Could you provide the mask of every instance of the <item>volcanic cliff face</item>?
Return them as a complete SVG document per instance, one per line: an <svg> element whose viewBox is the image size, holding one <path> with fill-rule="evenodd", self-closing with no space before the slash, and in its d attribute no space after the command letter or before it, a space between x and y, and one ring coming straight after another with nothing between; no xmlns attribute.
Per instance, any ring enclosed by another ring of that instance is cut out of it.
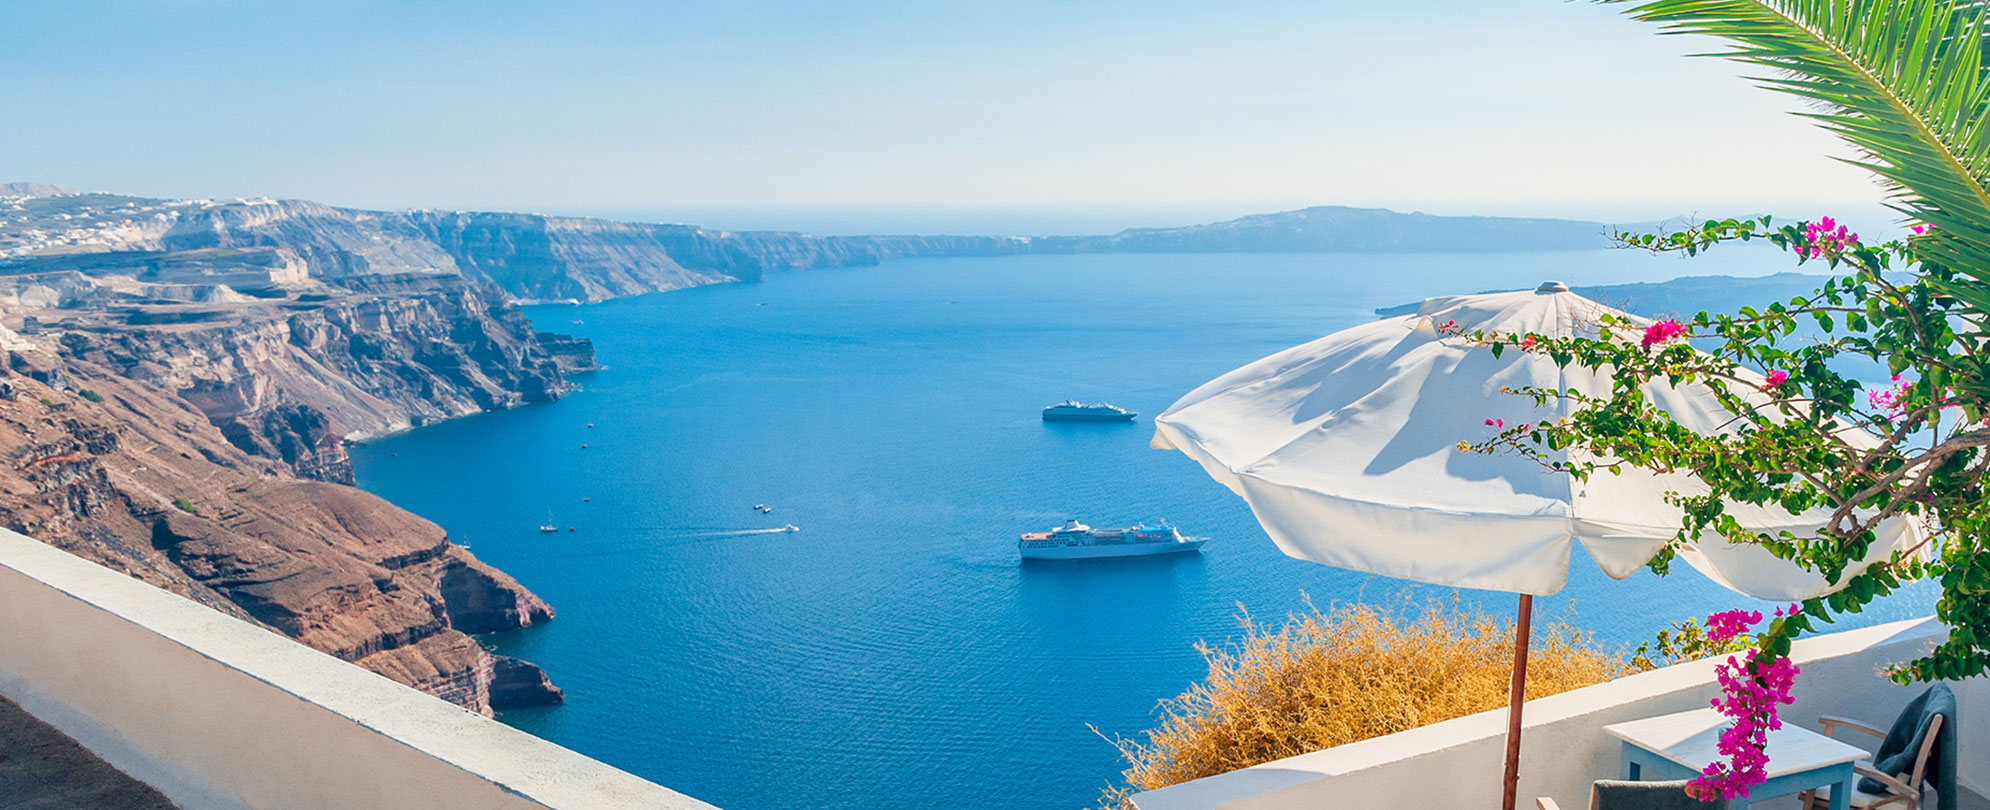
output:
<svg viewBox="0 0 1990 810"><path fill-rule="evenodd" d="M14 474L0 477L0 518L11 528L241 618L260 623L318 649L486 714L499 707L558 701L560 694L533 665L492 655L467 633L522 627L551 618L552 610L508 577L449 542L441 528L353 487L294 478L286 462L244 452L197 408L170 392L85 360L16 351L17 371L0 379L0 459Z"/></svg>
<svg viewBox="0 0 1990 810"><path fill-rule="evenodd" d="M264 444L311 458L306 467L319 465L316 455L336 444L329 436L361 439L445 419L557 398L571 389L562 373L592 366L592 346L562 335L549 349L518 309L503 303L498 293L457 276L422 274L350 279L338 294L309 295L220 306L139 306L63 313L61 343L65 355L88 360L116 373L175 392L227 431L238 447L265 455ZM323 430L293 412L300 407L323 414Z"/></svg>
<svg viewBox="0 0 1990 810"><path fill-rule="evenodd" d="M514 299L591 301L728 281L757 280L770 271L867 265L898 258L1118 252L1328 252L1594 249L1608 245L1602 223L1547 219L1441 216L1331 205L1176 228L1136 229L1096 236L821 236L791 232L733 232L686 225L634 223L522 213L356 210L297 200L162 200L101 193L10 197L0 188L0 266L0 275L49 274L43 282L0 287L0 300L36 301L80 295L77 276L133 278L123 288L157 297L211 296L216 282L237 286L262 274L273 284L296 286L299 276L335 285L360 276L429 273L456 275L493 285Z"/></svg>
<svg viewBox="0 0 1990 810"><path fill-rule="evenodd" d="M433 524L356 489L344 442L458 416L558 398L572 388L565 374L594 368L593 347L584 338L538 334L502 289L458 271L450 254L420 236L406 217L352 212L308 203L204 205L91 195L0 200L19 214L0 225L0 337L0 459L17 473L0 477L0 523L480 712L559 700L562 694L535 665L489 654L469 635L523 627L551 618L551 609L504 574L479 562Z"/></svg>

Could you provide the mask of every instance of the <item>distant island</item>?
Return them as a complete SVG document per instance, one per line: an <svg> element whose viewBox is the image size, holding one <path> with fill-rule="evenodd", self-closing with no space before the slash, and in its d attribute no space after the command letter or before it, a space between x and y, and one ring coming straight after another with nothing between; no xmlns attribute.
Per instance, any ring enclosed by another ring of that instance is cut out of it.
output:
<svg viewBox="0 0 1990 810"><path fill-rule="evenodd" d="M1786 272L1756 277L1714 276L1689 276L1662 282L1654 282L1570 287L1572 292L1627 312L1648 317L1688 317L1701 311L1733 312L1744 306L1759 306L1765 302L1782 301L1815 291L1829 276ZM1412 302L1376 309L1376 315L1383 317L1394 317L1416 313L1422 302Z"/></svg>
<svg viewBox="0 0 1990 810"><path fill-rule="evenodd" d="M1552 251L1606 247L1609 228L1604 223L1553 219L1431 215L1370 208L1323 206L1177 228L1142 228L1095 236L947 235L818 236L786 231L721 231L692 226L497 212L367 211L296 200L170 200L104 193L83 193L42 183L0 183L0 273L16 275L72 269L87 275L130 275L153 268L182 277L233 277L235 270L279 265L322 278L409 272L445 272L492 283L520 301L592 301L709 283L757 279L769 271L872 264L899 258L1105 253L1275 252Z"/></svg>
<svg viewBox="0 0 1990 810"><path fill-rule="evenodd" d="M356 488L345 443L461 416L559 398L571 389L570 375L595 368L594 347L584 338L537 331L518 304L551 301L587 302L701 285L756 280L771 272L873 264L898 258L1132 252L1539 251L1603 248L1605 225L1567 220L1436 216L1374 209L1319 207L1180 228L1133 229L1102 236L818 236L793 232L745 232L520 213L358 210L296 200L173 200L11 182L0 186L0 398L17 417L0 424L0 456L18 471L18 486L0 489L0 523L480 712L558 701L562 694L535 665L488 652L471 635L547 621L553 609L421 518Z"/></svg>

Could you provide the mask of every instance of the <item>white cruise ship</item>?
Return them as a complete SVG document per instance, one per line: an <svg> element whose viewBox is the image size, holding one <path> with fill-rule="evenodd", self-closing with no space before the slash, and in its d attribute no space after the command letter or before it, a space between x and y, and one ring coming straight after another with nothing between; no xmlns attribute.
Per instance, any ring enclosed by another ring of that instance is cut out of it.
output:
<svg viewBox="0 0 1990 810"><path fill-rule="evenodd" d="M1108 403L1086 404L1073 400L1067 401L1046 407L1042 413L1042 420L1047 421L1130 421L1137 417L1137 413Z"/></svg>
<svg viewBox="0 0 1990 810"><path fill-rule="evenodd" d="M1072 518L1061 526L1048 531L1022 534L1018 546L1022 559L1071 559L1140 556L1195 551L1209 538L1185 537L1171 525L1137 525L1121 528L1092 528Z"/></svg>

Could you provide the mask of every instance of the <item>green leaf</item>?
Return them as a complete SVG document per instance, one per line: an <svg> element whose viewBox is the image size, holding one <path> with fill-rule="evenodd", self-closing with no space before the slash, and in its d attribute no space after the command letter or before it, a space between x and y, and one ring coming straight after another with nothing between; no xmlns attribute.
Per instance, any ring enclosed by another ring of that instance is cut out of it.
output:
<svg viewBox="0 0 1990 810"><path fill-rule="evenodd" d="M1638 3L1627 12L1635 18L1659 24L1665 33L1715 35L1735 45L1719 55L1771 70L1774 75L1757 79L1766 87L1801 98L1818 109L1806 115L1853 146L1862 157L1851 162L1871 170L1894 192L1894 208L1937 229L1939 237L1916 240L1917 251L1968 276L1946 283L1951 292L1986 312L1990 307L1990 209L1990 87L1990 59L1986 59L1985 3L1978 0L1606 0Z"/></svg>

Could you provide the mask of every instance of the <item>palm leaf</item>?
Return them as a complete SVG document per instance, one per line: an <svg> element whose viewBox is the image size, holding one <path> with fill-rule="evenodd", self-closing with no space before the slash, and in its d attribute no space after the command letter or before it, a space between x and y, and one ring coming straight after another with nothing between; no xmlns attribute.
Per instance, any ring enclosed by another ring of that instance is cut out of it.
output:
<svg viewBox="0 0 1990 810"><path fill-rule="evenodd" d="M1768 87L1813 102L1817 110L1806 114L1856 147L1863 157L1853 161L1884 178L1896 209L1939 230L1922 244L1925 255L1975 280L1957 284L1956 293L1990 313L1990 46L1983 0L1606 0L1610 2L1640 2L1627 13L1635 18L1660 24L1665 32L1714 35L1731 41L1735 49L1717 55L1772 69L1775 75L1759 79Z"/></svg>

